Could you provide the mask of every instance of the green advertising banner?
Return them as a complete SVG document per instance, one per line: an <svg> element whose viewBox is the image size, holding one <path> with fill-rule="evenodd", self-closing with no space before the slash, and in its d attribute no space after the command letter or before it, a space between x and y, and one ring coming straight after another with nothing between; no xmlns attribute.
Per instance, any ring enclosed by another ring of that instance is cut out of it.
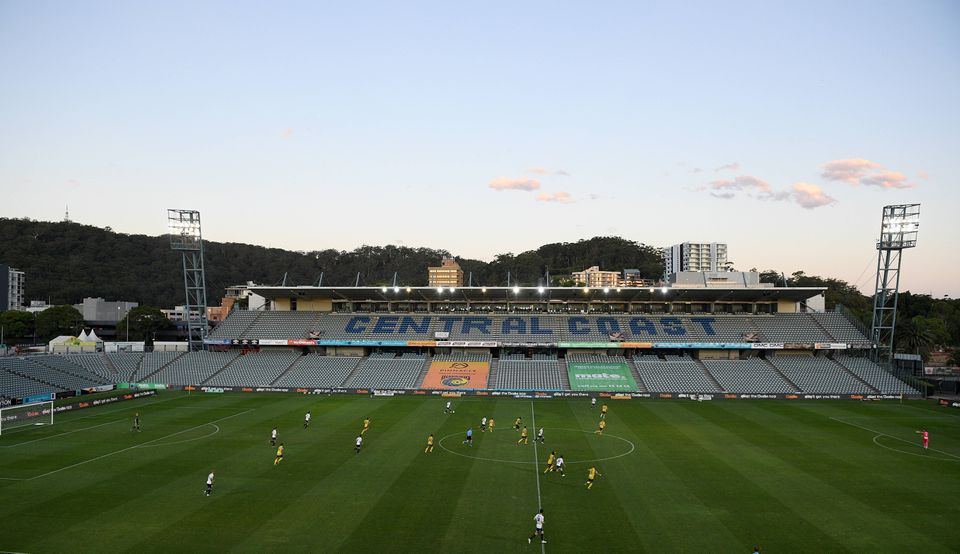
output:
<svg viewBox="0 0 960 554"><path fill-rule="evenodd" d="M574 390L603 391L636 391L638 388L629 366L625 363L619 363L597 362L593 363L571 362L568 366L568 374L571 387Z"/></svg>

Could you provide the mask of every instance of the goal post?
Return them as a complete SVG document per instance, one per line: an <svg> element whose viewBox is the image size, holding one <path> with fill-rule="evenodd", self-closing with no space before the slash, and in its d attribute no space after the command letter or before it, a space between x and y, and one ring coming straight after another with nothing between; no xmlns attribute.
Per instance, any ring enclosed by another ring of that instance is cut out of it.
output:
<svg viewBox="0 0 960 554"><path fill-rule="evenodd" d="M27 404L9 406L0 408L0 435L17 428L35 425L52 425L54 421L54 405L53 401L44 401Z"/></svg>

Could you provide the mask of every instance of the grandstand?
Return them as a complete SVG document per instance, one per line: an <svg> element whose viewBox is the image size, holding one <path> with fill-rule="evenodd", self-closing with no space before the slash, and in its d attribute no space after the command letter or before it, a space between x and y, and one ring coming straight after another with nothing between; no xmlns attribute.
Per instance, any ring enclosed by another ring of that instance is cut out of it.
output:
<svg viewBox="0 0 960 554"><path fill-rule="evenodd" d="M18 398L132 382L177 387L296 389L452 390L533 391L579 393L618 392L648 397L685 395L785 395L876 396L919 395L918 391L866 357L873 345L858 325L841 312L801 312L823 289L810 288L710 289L639 289L607 291L559 288L544 289L462 288L456 290L304 287L262 287L254 290L272 301L273 311L233 310L207 338L208 351L49 355L0 359L1 395Z"/></svg>

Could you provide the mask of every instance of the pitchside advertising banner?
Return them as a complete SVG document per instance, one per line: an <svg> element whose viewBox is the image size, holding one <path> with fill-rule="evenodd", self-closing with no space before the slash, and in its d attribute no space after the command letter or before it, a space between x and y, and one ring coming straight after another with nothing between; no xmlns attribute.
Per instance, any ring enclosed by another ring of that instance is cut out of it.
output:
<svg viewBox="0 0 960 554"><path fill-rule="evenodd" d="M445 361L433 361L421 387L425 389L486 389L491 365L487 362Z"/></svg>
<svg viewBox="0 0 960 554"><path fill-rule="evenodd" d="M571 388L575 390L614 391L637 391L637 385L628 366L623 363L610 363L604 362L588 363L568 362L568 372Z"/></svg>

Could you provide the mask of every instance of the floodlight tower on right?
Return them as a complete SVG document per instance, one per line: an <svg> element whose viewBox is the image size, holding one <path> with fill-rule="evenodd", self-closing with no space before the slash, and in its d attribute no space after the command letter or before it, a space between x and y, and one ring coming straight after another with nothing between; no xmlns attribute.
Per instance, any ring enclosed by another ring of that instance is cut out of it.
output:
<svg viewBox="0 0 960 554"><path fill-rule="evenodd" d="M877 243L878 259L871 334L871 338L876 346L876 362L892 363L896 321L902 251L916 246L919 224L919 204L884 206L880 237Z"/></svg>

